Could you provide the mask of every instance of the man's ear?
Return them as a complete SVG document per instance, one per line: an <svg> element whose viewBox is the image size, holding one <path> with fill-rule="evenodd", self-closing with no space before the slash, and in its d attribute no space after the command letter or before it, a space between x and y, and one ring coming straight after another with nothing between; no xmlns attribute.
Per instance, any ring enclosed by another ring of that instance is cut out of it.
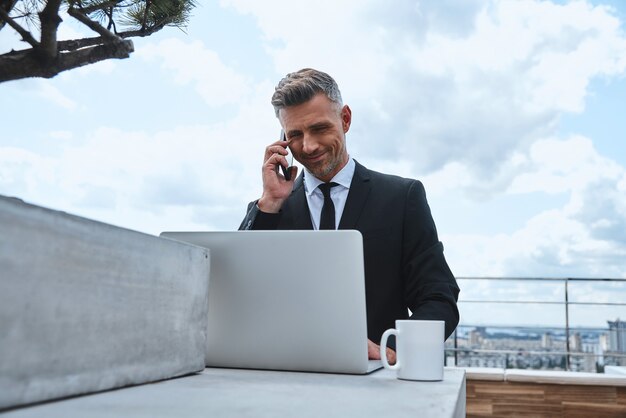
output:
<svg viewBox="0 0 626 418"><path fill-rule="evenodd" d="M348 105L344 105L341 111L341 116L343 129L344 133L348 133L351 123L351 110Z"/></svg>

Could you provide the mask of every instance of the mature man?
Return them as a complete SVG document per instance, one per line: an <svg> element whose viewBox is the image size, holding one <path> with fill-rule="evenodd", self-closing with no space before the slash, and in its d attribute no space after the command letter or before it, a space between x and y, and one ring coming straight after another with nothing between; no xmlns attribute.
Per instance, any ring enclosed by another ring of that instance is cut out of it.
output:
<svg viewBox="0 0 626 418"><path fill-rule="evenodd" d="M351 158L347 151L345 134L349 131L352 115L349 107L344 105L336 82L326 73L311 69L303 69L283 77L276 88L271 102L288 140L274 142L266 148L262 170L263 190L261 198L251 204L239 229L357 229L363 234L368 332L368 351L371 359L379 359L379 341L384 330L394 327L396 319L407 319L411 310L411 319L436 319L445 321L446 339L454 330L460 318L456 304L459 289L443 255L443 246L439 240L422 185L419 181L383 174L369 170ZM296 179L297 167L291 167L289 181L279 171L279 166L287 168L288 146L294 158L304 166L304 172ZM393 351L387 350L391 361L395 358Z"/></svg>

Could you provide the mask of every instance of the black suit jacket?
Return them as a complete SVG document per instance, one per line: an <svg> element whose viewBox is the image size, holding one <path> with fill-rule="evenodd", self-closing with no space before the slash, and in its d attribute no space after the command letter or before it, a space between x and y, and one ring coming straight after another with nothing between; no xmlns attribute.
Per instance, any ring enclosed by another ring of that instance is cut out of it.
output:
<svg viewBox="0 0 626 418"><path fill-rule="evenodd" d="M338 229L356 229L363 235L368 337L377 344L386 329L395 327L395 320L408 318L407 308L412 311L411 319L433 319L445 321L446 338L453 332L460 320L456 303L459 291L456 281L444 258L442 244L439 240L426 198L423 185L419 181L373 172L356 162L356 168ZM286 230L313 229L309 210L304 190L303 174L294 183L293 191L277 215L261 212L255 202L251 202L240 229L281 229Z"/></svg>

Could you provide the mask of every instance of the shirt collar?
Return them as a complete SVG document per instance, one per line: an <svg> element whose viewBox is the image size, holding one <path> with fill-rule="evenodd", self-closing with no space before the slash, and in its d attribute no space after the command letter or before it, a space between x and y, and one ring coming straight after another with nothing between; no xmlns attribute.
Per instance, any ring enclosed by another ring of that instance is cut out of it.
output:
<svg viewBox="0 0 626 418"><path fill-rule="evenodd" d="M349 189L353 178L356 166L355 161L349 157L348 163L330 180L336 183L348 189ZM317 187L324 182L315 177L315 176L304 167L304 179L305 193L309 196L311 196Z"/></svg>

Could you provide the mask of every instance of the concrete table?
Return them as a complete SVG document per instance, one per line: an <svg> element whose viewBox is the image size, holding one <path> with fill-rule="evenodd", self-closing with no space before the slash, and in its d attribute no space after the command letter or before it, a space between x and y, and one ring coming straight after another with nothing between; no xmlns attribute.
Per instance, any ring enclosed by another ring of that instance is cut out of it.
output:
<svg viewBox="0 0 626 418"><path fill-rule="evenodd" d="M414 382L397 380L392 372L383 369L366 376L208 368L201 373L179 378L23 408L7 412L4 417L151 417L280 417L287 416L310 417L386 417L465 417L465 373L463 369L446 368L443 382Z"/></svg>

